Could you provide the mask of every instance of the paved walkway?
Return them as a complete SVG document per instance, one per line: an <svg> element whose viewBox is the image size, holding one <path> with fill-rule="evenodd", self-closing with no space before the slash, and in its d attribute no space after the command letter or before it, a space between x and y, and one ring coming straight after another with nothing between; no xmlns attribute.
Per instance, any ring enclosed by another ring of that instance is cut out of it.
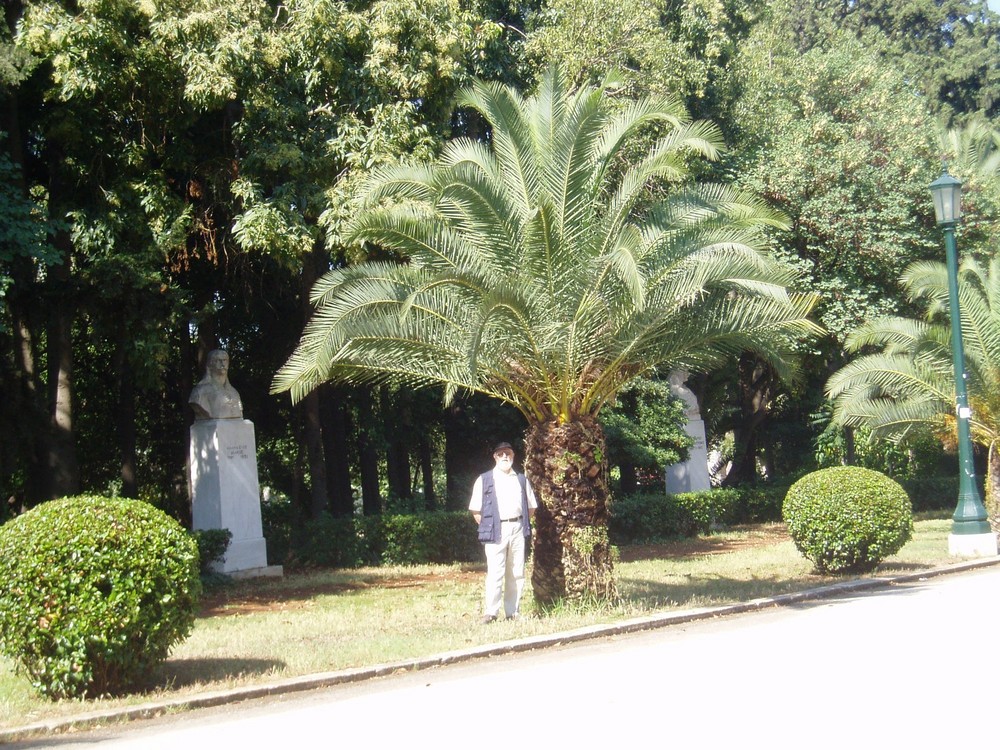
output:
<svg viewBox="0 0 1000 750"><path fill-rule="evenodd" d="M697 739L702 731L746 731L763 721L789 741L797 732L809 730L811 746L826 746L823 736L846 738L843 731L863 719L880 722L882 732L896 720L900 733L927 718L911 709L921 704L959 724L971 708L993 699L994 687L987 656L967 652L966 642L990 647L989 633L1000 611L1000 558L989 558L887 579L863 579L741 604L646 617L615 624L507 642L410 661L284 680L266 685L220 692L2 731L0 742L27 741L24 747L73 747L107 743L108 747L241 746L245 748L281 746L316 722L343 737L352 728L407 737L433 714L449 730L437 747L465 747L475 733L483 695L525 692L532 716L542 717L533 731L543 734L560 725L559 747L573 735L587 747L604 732L608 741L643 728L649 733L663 717L662 737ZM231 706L261 698L245 717L238 706L224 712L237 716L234 722L185 714L174 726L135 736L127 725L91 737L53 736L72 727L79 730L116 720L154 716L200 707ZM522 660L561 660L567 644L586 643L570 661L559 661L554 670ZM427 706L420 695L432 683L453 685ZM373 678L403 672L415 687ZM616 716L611 727L591 722L610 711ZM823 716L823 727L802 724L803 717ZM461 669L424 671L447 664L465 664ZM464 683L473 678L498 680L497 684ZM753 618L719 618L760 610ZM337 687L298 698L301 691ZM406 696L397 708L391 696ZM866 745L861 727L855 741Z"/></svg>

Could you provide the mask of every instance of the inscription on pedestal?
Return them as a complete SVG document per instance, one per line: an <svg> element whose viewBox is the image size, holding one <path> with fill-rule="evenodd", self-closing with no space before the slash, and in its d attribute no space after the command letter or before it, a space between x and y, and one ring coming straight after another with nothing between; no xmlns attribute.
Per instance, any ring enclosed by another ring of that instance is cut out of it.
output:
<svg viewBox="0 0 1000 750"><path fill-rule="evenodd" d="M249 459L250 455L249 446L245 444L241 444L237 445L225 446L226 456L229 460L240 459Z"/></svg>

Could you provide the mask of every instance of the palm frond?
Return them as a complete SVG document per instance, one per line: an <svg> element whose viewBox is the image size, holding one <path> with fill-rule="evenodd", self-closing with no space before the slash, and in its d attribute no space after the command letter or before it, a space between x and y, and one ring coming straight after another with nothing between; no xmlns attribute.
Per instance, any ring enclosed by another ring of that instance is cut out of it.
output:
<svg viewBox="0 0 1000 750"><path fill-rule="evenodd" d="M365 264L325 274L310 295L316 308L293 355L275 377L273 390L288 390L296 400L326 379L442 385L447 399L462 390L491 394L518 407L531 422L594 414L625 382L658 366L713 367L747 349L760 352L785 375L794 376L796 340L820 330L809 319L815 298L785 291L797 279L790 268L763 254L763 226L782 226L785 219L754 198L721 186L674 189L647 211L650 183L684 179L690 157L714 158L723 144L715 126L692 122L676 100L647 99L614 109L602 88L571 89L562 75L550 70L530 98L497 83L476 82L459 97L459 104L477 109L492 127L489 146L462 138L448 144L434 165L381 169L364 188L361 210L350 224L350 239L395 250L402 262ZM663 129L659 140L639 163L613 169L632 137L654 122Z"/></svg>

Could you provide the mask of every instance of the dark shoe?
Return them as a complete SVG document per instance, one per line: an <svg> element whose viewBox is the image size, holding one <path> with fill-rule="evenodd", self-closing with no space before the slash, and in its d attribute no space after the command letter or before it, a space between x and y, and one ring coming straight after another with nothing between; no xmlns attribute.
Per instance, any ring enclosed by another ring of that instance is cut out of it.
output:
<svg viewBox="0 0 1000 750"><path fill-rule="evenodd" d="M522 619L519 613L516 613L511 615L507 615L505 619L509 621L514 621Z"/></svg>
<svg viewBox="0 0 1000 750"><path fill-rule="evenodd" d="M486 625L492 623L497 619L497 615L486 615L481 619L481 624Z"/></svg>

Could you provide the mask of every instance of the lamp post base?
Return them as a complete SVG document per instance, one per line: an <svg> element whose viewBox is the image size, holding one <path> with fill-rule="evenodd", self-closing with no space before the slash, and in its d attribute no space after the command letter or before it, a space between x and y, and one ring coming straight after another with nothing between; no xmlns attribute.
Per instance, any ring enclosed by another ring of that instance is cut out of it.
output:
<svg viewBox="0 0 1000 750"><path fill-rule="evenodd" d="M998 552L997 535L993 533L959 534L951 533L948 538L949 554L956 557L983 557L996 556Z"/></svg>

